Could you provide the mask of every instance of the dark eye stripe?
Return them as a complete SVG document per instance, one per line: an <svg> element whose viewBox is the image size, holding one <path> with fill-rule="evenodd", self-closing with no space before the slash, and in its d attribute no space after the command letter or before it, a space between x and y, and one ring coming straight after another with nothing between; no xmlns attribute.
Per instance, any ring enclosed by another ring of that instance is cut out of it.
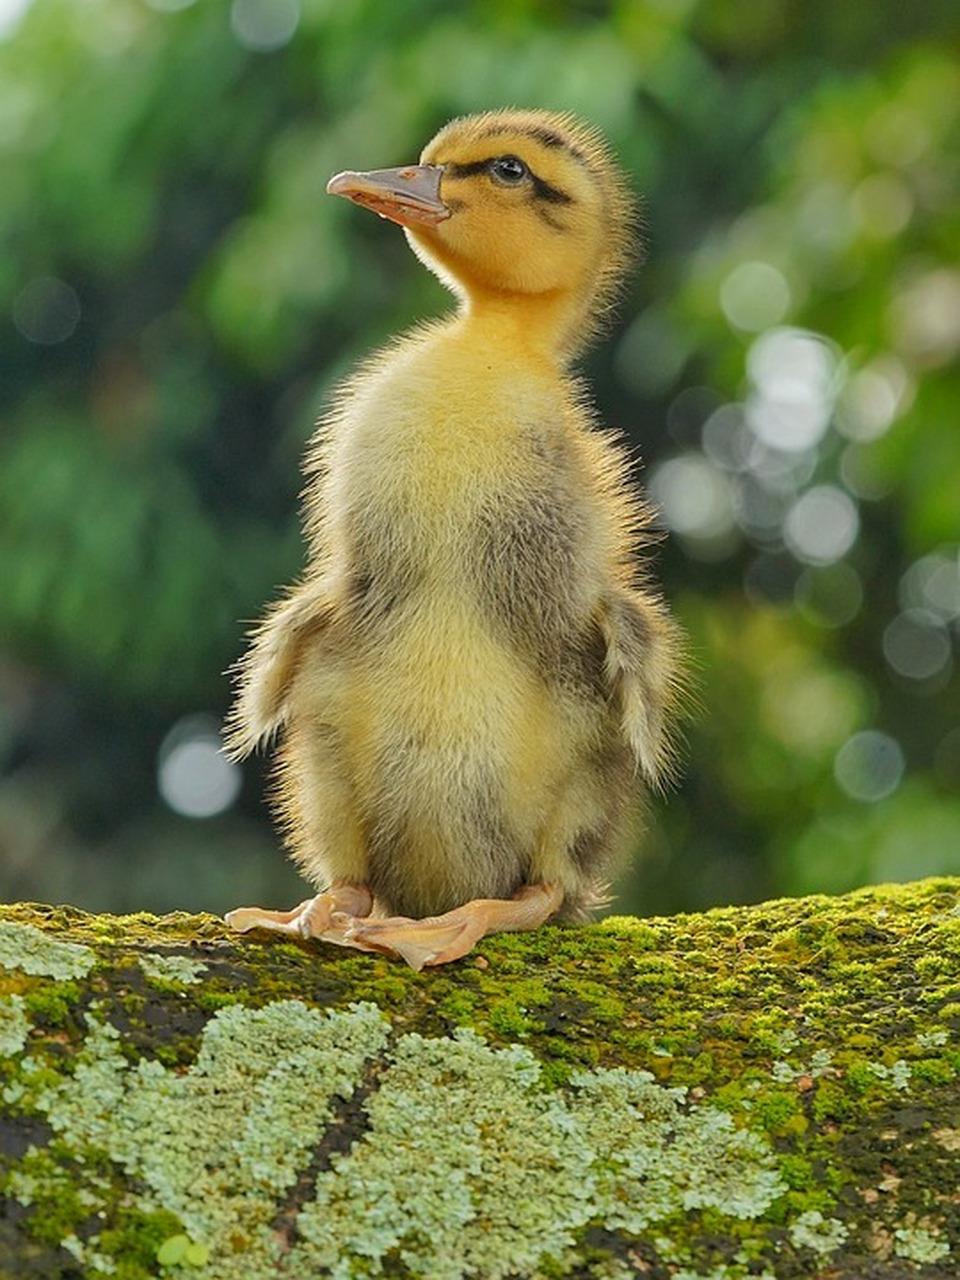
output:
<svg viewBox="0 0 960 1280"><path fill-rule="evenodd" d="M573 204L573 198L568 194L560 189L549 184L531 172L531 175L536 197L553 204Z"/></svg>
<svg viewBox="0 0 960 1280"><path fill-rule="evenodd" d="M570 195L537 176L534 172L530 172L535 198L554 204L571 204L574 200ZM452 178L464 178L473 176L487 171L492 160L498 157L492 157L486 160L480 160L463 164L450 162L443 166Z"/></svg>
<svg viewBox="0 0 960 1280"><path fill-rule="evenodd" d="M464 164L454 163L447 163L443 165L444 169L451 176L455 178L463 178L473 176L486 171L490 165L490 160L482 160Z"/></svg>

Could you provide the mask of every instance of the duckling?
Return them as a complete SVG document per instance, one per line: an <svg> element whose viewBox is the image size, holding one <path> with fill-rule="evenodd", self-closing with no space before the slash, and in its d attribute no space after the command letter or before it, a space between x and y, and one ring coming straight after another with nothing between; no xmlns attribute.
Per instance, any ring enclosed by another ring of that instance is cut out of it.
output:
<svg viewBox="0 0 960 1280"><path fill-rule="evenodd" d="M319 892L289 912L240 907L225 918L233 929L267 928L402 957L415 969L461 958L489 932L532 929L551 919L583 919L603 899L610 858L629 828L636 772L657 788L672 766L671 725L682 681L679 635L639 556L650 539L650 513L628 484L625 452L613 435L598 429L571 365L607 310L630 256L634 219L629 189L599 133L565 114L505 109L456 119L434 136L414 166L334 176L326 189L401 225L414 254L457 296L456 313L413 330L367 361L341 389L308 449L305 500L306 571L260 625L238 667L238 689L227 727L227 749L238 759L277 736L276 804L294 859Z"/></svg>

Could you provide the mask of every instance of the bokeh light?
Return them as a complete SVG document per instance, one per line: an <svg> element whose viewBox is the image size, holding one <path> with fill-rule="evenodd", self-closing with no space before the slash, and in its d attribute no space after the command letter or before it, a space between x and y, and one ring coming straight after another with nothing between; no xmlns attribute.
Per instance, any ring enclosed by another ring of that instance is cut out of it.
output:
<svg viewBox="0 0 960 1280"><path fill-rule="evenodd" d="M684 454L668 460L654 468L649 479L650 493L659 508L668 527L677 533L698 543L725 543L734 527L730 488L726 476L700 452Z"/></svg>
<svg viewBox="0 0 960 1280"><path fill-rule="evenodd" d="M867 120L864 133L867 146L871 155L881 163L903 168L916 163L931 146L931 133L926 121L915 107L902 101L894 100L883 103Z"/></svg>
<svg viewBox="0 0 960 1280"><path fill-rule="evenodd" d="M854 215L866 235L879 240L889 239L903 232L909 223L914 211L914 200L908 185L892 172L883 172L869 175L858 185L851 197Z"/></svg>
<svg viewBox="0 0 960 1280"><path fill-rule="evenodd" d="M617 373L623 384L641 396L661 393L674 384L689 355L689 347L678 332L669 314L659 307L651 307L644 311L630 324L617 347L616 358Z"/></svg>
<svg viewBox="0 0 960 1280"><path fill-rule="evenodd" d="M242 771L223 754L218 724L215 718L204 715L190 715L179 720L168 733L160 748L158 764L158 788L163 799L174 812L186 817L198 819L213 817L229 809L237 799L242 785Z"/></svg>
<svg viewBox="0 0 960 1280"><path fill-rule="evenodd" d="M841 559L853 546L859 532L859 517L856 504L848 494L835 485L818 485L804 492L791 506L784 523L784 534L788 547L798 559L807 563L825 565Z"/></svg>
<svg viewBox="0 0 960 1280"><path fill-rule="evenodd" d="M742 407L737 404L721 404L704 422L702 430L702 442L704 451L717 465L731 472L741 472L749 469L749 461L755 440L746 424Z"/></svg>
<svg viewBox="0 0 960 1280"><path fill-rule="evenodd" d="M899 743L888 734L875 730L865 730L852 735L837 752L834 763L834 775L841 788L853 799L872 803L891 795L900 785L905 770L905 760Z"/></svg>
<svg viewBox="0 0 960 1280"><path fill-rule="evenodd" d="M895 345L916 365L923 367L937 367L953 359L960 350L960 269L943 268L918 275L894 297L889 310L889 323Z"/></svg>
<svg viewBox="0 0 960 1280"><path fill-rule="evenodd" d="M299 0L233 0L230 13L231 28L238 41L249 50L262 53L274 52L289 44L296 32L301 16Z"/></svg>
<svg viewBox="0 0 960 1280"><path fill-rule="evenodd" d="M920 558L911 565L902 576L899 585L899 601L904 610L924 609L946 622L960 618L960 554L956 549L936 551Z"/></svg>
<svg viewBox="0 0 960 1280"><path fill-rule="evenodd" d="M923 681L948 674L952 663L952 648L949 634L941 619L928 610L913 608L898 614L885 629L882 642L884 655L891 668L910 680Z"/></svg>
<svg viewBox="0 0 960 1280"><path fill-rule="evenodd" d="M759 440L775 449L790 452L801 452L819 443L829 424L837 389L837 357L831 345L819 335L799 329L772 329L755 340L748 353L747 370L754 388L746 404L746 419Z"/></svg>
<svg viewBox="0 0 960 1280"><path fill-rule="evenodd" d="M734 507L738 522L743 530L754 542L781 545L783 523L790 506L789 495L774 490L755 476L747 475L739 479L735 492Z"/></svg>
<svg viewBox="0 0 960 1280"><path fill-rule="evenodd" d="M76 292L65 282L53 276L39 276L30 281L15 297L12 312L15 325L24 338L38 345L57 345L72 336L81 318L81 308Z"/></svg>
<svg viewBox="0 0 960 1280"><path fill-rule="evenodd" d="M789 654L769 671L763 697L763 711L768 724L779 739L798 752L815 757L826 751L835 751L848 737L856 726L862 710L863 693L857 682L846 674L801 665Z"/></svg>
<svg viewBox="0 0 960 1280"><path fill-rule="evenodd" d="M908 407L912 397L913 387L912 380L901 362L891 354L878 357L850 377L842 388L838 399L835 423L840 433L852 440L867 441L879 438L890 428L898 414Z"/></svg>
<svg viewBox="0 0 960 1280"><path fill-rule="evenodd" d="M786 316L791 304L791 295L789 286L782 272L770 264L762 261L748 261L736 266L723 281L720 291L720 301L724 314L734 327L747 332L758 333L777 324Z"/></svg>
<svg viewBox="0 0 960 1280"><path fill-rule="evenodd" d="M13 35L30 6L33 0L0 0L0 40L7 39Z"/></svg>
<svg viewBox="0 0 960 1280"><path fill-rule="evenodd" d="M864 600L864 591L861 577L851 565L841 560L825 565L805 568L798 578L795 586L794 599L799 610L818 625L828 628L841 628L852 622L860 611Z"/></svg>

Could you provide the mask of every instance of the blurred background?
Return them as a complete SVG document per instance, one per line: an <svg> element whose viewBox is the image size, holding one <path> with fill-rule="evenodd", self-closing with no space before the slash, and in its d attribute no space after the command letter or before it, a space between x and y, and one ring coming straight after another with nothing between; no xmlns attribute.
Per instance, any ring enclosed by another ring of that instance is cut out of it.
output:
<svg viewBox="0 0 960 1280"><path fill-rule="evenodd" d="M604 419L630 436L668 532L656 566L697 655L702 711L689 728L685 775L675 792L652 807L648 837L620 887L617 911L668 911L960 871L960 261L960 13L955 0L838 4L833 0L472 0L0 0L0 897L72 902L93 910L225 909L243 902L290 906L304 894L270 827L263 765L230 766L218 752L218 733L246 626L300 569L299 456L330 389L362 354L415 320L449 308L449 297L414 260L397 229L322 192L333 171L407 163L449 116L504 104L569 109L602 126L645 197L647 255L611 331L584 364Z"/></svg>

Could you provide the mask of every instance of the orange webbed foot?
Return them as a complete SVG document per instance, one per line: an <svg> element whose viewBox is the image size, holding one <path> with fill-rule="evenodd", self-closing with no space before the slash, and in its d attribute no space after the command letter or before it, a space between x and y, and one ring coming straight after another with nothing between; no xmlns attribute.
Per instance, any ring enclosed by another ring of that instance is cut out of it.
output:
<svg viewBox="0 0 960 1280"><path fill-rule="evenodd" d="M564 896L560 886L536 884L525 886L510 899L476 899L439 916L417 920L404 917L356 920L349 924L344 934L347 944L396 953L415 970L447 963L466 955L480 939L491 933L503 931L523 931L535 928L546 921L558 908Z"/></svg>
<svg viewBox="0 0 960 1280"><path fill-rule="evenodd" d="M238 933L260 928L306 938L315 938L364 950L371 949L358 942L348 941L345 933L356 920L366 916L372 908L372 895L366 886L339 885L302 902L291 911L276 911L255 907L238 908L226 914L225 923Z"/></svg>

